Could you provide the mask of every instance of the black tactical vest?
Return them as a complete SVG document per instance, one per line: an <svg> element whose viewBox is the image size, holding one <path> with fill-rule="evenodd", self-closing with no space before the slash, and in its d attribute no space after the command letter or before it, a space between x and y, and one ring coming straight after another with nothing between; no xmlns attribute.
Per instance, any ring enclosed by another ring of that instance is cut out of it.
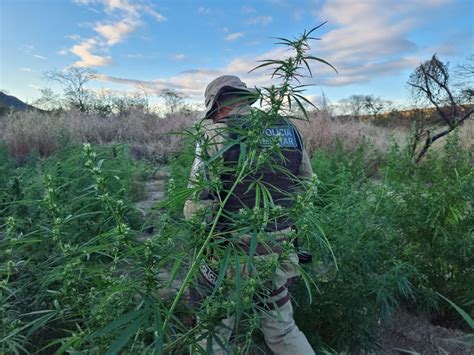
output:
<svg viewBox="0 0 474 355"><path fill-rule="evenodd" d="M242 208L253 209L256 203L256 191L253 184L257 179L269 190L274 206L280 206L284 211L292 208L294 195L297 185L296 178L302 158L302 142L299 132L290 122L282 118L264 130L259 145L262 149L270 144L271 138L278 137L280 149L279 154L273 153L259 169L245 177L243 181L236 186L224 207L224 215L218 223L221 230L231 229L235 219ZM237 179L236 170L241 150L245 143L232 128L235 124L230 117L226 121L229 128L229 140L238 142L225 151L223 157L226 172L220 175L224 190L220 195L223 200ZM285 229L293 225L291 220L287 214L284 216L274 218L265 226L265 231L272 232ZM264 202L260 202L261 208Z"/></svg>

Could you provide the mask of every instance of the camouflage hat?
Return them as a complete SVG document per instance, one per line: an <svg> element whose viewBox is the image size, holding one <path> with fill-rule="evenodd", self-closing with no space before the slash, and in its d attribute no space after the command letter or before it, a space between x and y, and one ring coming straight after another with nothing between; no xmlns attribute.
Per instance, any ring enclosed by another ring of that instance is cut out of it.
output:
<svg viewBox="0 0 474 355"><path fill-rule="evenodd" d="M248 101L249 105L253 104L257 99L256 90L252 88L247 88L247 86L239 77L232 75L224 75L215 79L209 83L205 91L205 103L206 107L205 116L206 118L215 108L215 104L218 97L224 92L236 94L242 92L242 94Z"/></svg>

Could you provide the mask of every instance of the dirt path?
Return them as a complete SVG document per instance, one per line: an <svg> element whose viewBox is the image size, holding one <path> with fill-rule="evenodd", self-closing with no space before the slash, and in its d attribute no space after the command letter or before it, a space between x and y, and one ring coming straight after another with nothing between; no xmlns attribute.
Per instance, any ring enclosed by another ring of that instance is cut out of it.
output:
<svg viewBox="0 0 474 355"><path fill-rule="evenodd" d="M156 224L160 222L160 211L153 208L165 197L166 189L166 182L170 176L170 172L168 167L161 167L150 179L144 182L144 199L134 204L140 211L141 209L144 219L148 223L147 227L142 235L136 238L140 241L144 242L153 237ZM160 289L160 293L163 298L168 299L172 298L177 292L182 282L182 280L178 277L167 287L163 287ZM169 270L165 268L162 268L156 278L156 281L160 283L167 284L170 278Z"/></svg>
<svg viewBox="0 0 474 355"><path fill-rule="evenodd" d="M385 355L398 354L427 354L431 355L440 354L460 355L474 354L474 348L462 344L462 341L467 341L467 334L459 330L450 329L440 326L431 324L428 318L408 313L406 311L400 310L394 318L382 322L379 331L379 335L377 341L379 348L376 353Z"/></svg>
<svg viewBox="0 0 474 355"><path fill-rule="evenodd" d="M149 238L153 231L153 222L159 220L159 211L152 209L156 204L164 198L166 190L166 182L170 176L169 168L165 166L159 168L150 179L144 182L144 198L140 201L135 203L135 205L142 213L145 220L151 223L146 230L146 233L138 240L145 240Z"/></svg>

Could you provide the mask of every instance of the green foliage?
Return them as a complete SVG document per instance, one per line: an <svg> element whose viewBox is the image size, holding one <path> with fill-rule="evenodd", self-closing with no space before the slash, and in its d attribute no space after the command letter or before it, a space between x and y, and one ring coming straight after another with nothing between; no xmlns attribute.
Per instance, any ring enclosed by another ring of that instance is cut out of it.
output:
<svg viewBox="0 0 474 355"><path fill-rule="evenodd" d="M454 134L441 152L433 152L419 165L412 164L408 148L395 146L386 156L379 156L367 142L350 152L338 145L334 153L318 150L312 162L318 178L307 182L290 210L283 211L275 206L266 186L257 179L252 186L258 198L255 208L242 209L233 219L233 228L228 231L217 231L216 227L226 202L238 183L280 154L278 143L259 148L261 133L296 104L304 113L300 69L309 68L307 61L326 63L322 59L308 55L311 30L295 40L279 39L295 53L285 60L266 60L261 66L272 69L281 84L260 90L259 94L267 109L253 109L244 126L230 128L240 137L230 140L218 155L205 159L206 167L216 176L227 170L220 158L225 149L237 143L241 151L233 185L225 190L217 179L200 177L189 187L188 180L195 143L202 140L203 122L183 133L188 137L181 154L170 162L172 178L167 184L167 195L161 206L162 211L153 234L143 238L143 230L148 224L131 204L143 194L142 180L152 172L151 166L131 160L127 146L93 147L64 146L57 154L44 160L33 154L21 168L10 160L6 148L0 149L0 353L179 353L206 351L198 346L196 339L215 338L214 328L221 318L232 314L236 315L235 350L244 353L250 349L259 323L256 302L273 289L268 279L289 253L295 252L292 242L283 247L281 258L253 259L257 241L264 244L272 241L264 226L276 216L292 215L298 230L290 236L314 254L316 262L300 270L303 276L294 289L297 322L315 347L324 352L370 349L379 320L390 316L401 304L423 306L438 314L457 316L448 303L440 302L438 292L463 309L462 317L472 313L474 296L473 188L472 151L462 151ZM212 219L205 209L186 221L182 217L183 202L207 189L220 197ZM212 290L203 290L195 279L202 259L217 269L217 284ZM206 291L209 297L199 305L189 305L186 296L190 289ZM237 246L242 234L250 237L250 253L242 252ZM377 176L374 161L382 164Z"/></svg>
<svg viewBox="0 0 474 355"><path fill-rule="evenodd" d="M281 257L253 259L257 240L265 244L271 241L264 226L277 216L295 214L309 204L316 191L311 187L302 193L293 211L276 208L265 185L255 180L258 198L255 208L246 208L240 215L251 217L244 231L239 228L223 232L216 229L226 203L239 183L266 164L271 168L270 157L281 154L278 141L262 149L259 143L264 130L290 109L293 101L301 107L302 87L294 87L303 63L309 71L308 61L327 62L308 54L311 30L303 34L300 39L283 43L295 52L282 67L279 61L266 61L267 66L277 65L273 72L282 79L280 84L259 92L261 101L271 103L267 110L253 110L245 122L246 129L238 126L232 128L240 135L226 144L226 148L239 144L242 152L238 165L232 172L236 176L230 188L224 189L216 179L202 179L190 187L182 177L168 183L168 195L154 235L143 242L140 233L142 224L131 204L134 193L132 180L134 175L143 175L143 169L131 162L125 146L105 148L98 152L87 143L82 150L66 147L50 159L31 158L23 168L15 169L5 162L6 185L0 189L2 215L1 219L0 260L2 278L1 293L2 327L0 337L1 350L7 352L69 352L116 353L126 349L128 353L182 351L187 347L197 348L196 336L214 338L216 326L222 317L236 314L236 350L244 353L252 344L252 335L258 327L257 301L273 290L272 275L287 254L295 250L291 243L284 247ZM199 290L195 276L203 259L219 270L218 284L206 301L191 309L182 301L191 286ZM188 221L183 220L181 211L184 201L207 189L220 198L214 218L209 222L205 213L198 213ZM221 153L205 161L207 166L217 178L224 170ZM172 174L188 174L191 155L173 161ZM189 148L202 141L203 124L199 123L192 131L184 132L190 139ZM250 254L244 252L238 247L242 234L251 235ZM164 295L177 282L181 273L181 285L168 299ZM190 312L200 320L194 327L189 325ZM213 259L208 258L213 249ZM232 272L234 277L224 277ZM168 275L161 275L166 268Z"/></svg>
<svg viewBox="0 0 474 355"><path fill-rule="evenodd" d="M448 138L444 147L437 152L433 151L419 167L413 166L409 161L408 155L395 150L391 152L385 170L387 190L391 195L381 207L389 213L393 224L400 232L400 241L403 246L402 260L409 260L423 275L417 286L427 298L419 301L428 308L437 307L430 300L436 290L461 306L474 298L474 218L472 202L474 198L474 172L472 168L473 150L462 150L459 144L457 132L453 132Z"/></svg>
<svg viewBox="0 0 474 355"><path fill-rule="evenodd" d="M408 141L406 147L393 146L385 158L378 175L370 179L371 170L365 157L370 156L370 146L364 144L352 152L344 151L340 146L332 153L317 151L313 159L313 166L320 180L317 205L321 208L317 215L337 261L337 269L328 251L315 244L309 246L318 259L310 272L319 287L313 294L313 304L309 304L304 288L301 284L296 287L295 294L299 305L296 309L297 320L305 334L312 334L312 345L342 351L368 348L372 345L379 319L389 316L401 305L430 311L433 317L452 324L453 320L462 327L462 319L444 302L440 301L437 292L453 300L469 314L473 313L474 283L474 248L472 203L474 194L474 185L472 165L473 151L462 150L454 134L441 151L434 152L420 165L415 165L410 158Z"/></svg>
<svg viewBox="0 0 474 355"><path fill-rule="evenodd" d="M106 324L115 318L111 310L126 309L134 302L131 298L135 293L124 296L135 287L135 280L125 279L118 273L118 264L127 262L131 237L139 232L143 223L139 213L131 207L131 182L146 168L131 160L127 147L117 145L95 152L89 147L68 147L46 160L32 159L23 167L18 167L7 159L1 159L0 216L0 272L2 280L0 286L0 311L2 322L0 333L0 349L7 353L23 351L28 352L38 351L43 347L57 349L63 346L63 351L79 344L88 330ZM6 150L2 149L2 155L6 155Z"/></svg>

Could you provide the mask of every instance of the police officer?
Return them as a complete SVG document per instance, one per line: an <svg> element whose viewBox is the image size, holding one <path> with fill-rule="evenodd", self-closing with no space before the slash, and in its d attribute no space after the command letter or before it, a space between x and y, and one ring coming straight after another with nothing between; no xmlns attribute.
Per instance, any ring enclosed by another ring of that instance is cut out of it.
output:
<svg viewBox="0 0 474 355"><path fill-rule="evenodd" d="M205 91L205 99L206 111L203 128L203 140L197 144L189 184L191 188L205 173L205 157L211 157L220 153L226 166L236 166L240 155L240 145L236 144L228 149L224 148L231 137L229 127L233 125L232 117L244 117L251 112L250 105L256 101L255 91L250 88L235 75L223 75L210 82ZM308 355L314 353L305 336L295 324L288 286L290 280L298 275L297 267L298 257L294 252L290 252L279 264L272 278L273 288L266 301L266 310L260 314L260 325L267 345L274 354ZM313 173L308 155L303 146L301 138L295 127L287 122L282 121L272 127L268 127L262 140L263 145L271 143L272 139L278 136L282 150L280 160L273 158L273 164L280 165L282 169L268 169L263 166L255 173L263 184L273 187L270 189L273 202L285 208L291 208L292 200L287 196L294 193L296 182L288 176L296 176L300 181L311 179ZM224 189L235 186L224 207L225 215L229 216L239 213L243 208L252 209L256 202L256 193L249 185L253 179L245 179L235 185L235 175L228 171L220 176ZM257 244L254 256L262 261L279 256L282 250L277 241L284 241L291 232L292 221L287 217L277 217L268 224L265 230L276 242L270 245ZM207 191L200 194L199 198L187 199L184 209L185 218L190 219L200 208L211 208L216 202L215 197ZM222 320L222 324L217 331L226 342L230 339L234 322L234 316ZM244 250L249 249L250 236L240 235L241 244ZM200 269L212 286L212 270L206 271L205 267ZM217 342L213 342L213 351L216 355L225 353ZM228 218L221 218L218 225L224 231L230 222ZM283 169L288 174L282 174Z"/></svg>

